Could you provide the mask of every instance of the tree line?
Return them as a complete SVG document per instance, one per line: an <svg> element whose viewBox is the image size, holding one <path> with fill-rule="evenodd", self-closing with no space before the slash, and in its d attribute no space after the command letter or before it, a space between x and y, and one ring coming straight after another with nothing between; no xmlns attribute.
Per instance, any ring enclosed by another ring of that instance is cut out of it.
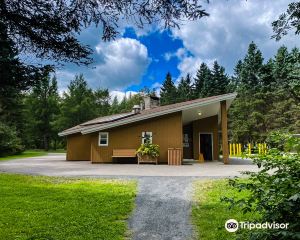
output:
<svg viewBox="0 0 300 240"><path fill-rule="evenodd" d="M235 67L233 76L228 76L225 72L225 68L221 66L215 61L211 69L204 63L201 64L193 80L189 74L184 78L181 78L178 84L175 84L170 73L167 74L161 89L161 102L163 105L232 92L237 92L238 94L229 111L229 136L231 141L245 143L249 142L264 141L268 132L275 130L281 130L296 133L300 133L300 53L298 48L295 48L290 51L284 46L280 47L274 57L270 59L265 63L261 52L253 41L249 46L246 54L243 59L238 61Z"/></svg>
<svg viewBox="0 0 300 240"><path fill-rule="evenodd" d="M211 70L205 63L201 64L198 70L194 79L188 74L184 77L179 80L178 84L175 84L170 73L168 72L162 86L160 94L161 100L161 104L164 105L190 100L198 98L202 98L217 95L228 93L234 91L234 89L231 84L229 76L225 72L225 68L219 65L217 61L215 61Z"/></svg>
<svg viewBox="0 0 300 240"><path fill-rule="evenodd" d="M227 75L225 69L216 60L210 68L207 64L202 63L194 77L188 74L177 82L172 78L171 73L167 73L160 92L161 104L163 105L232 92L237 92L238 94L229 111L229 128L230 140L244 143L254 141L261 141L265 139L267 132L277 129L281 129L291 132L300 132L300 110L299 106L300 86L299 82L300 70L300 50L296 48L290 51L284 46L278 49L276 55L265 63L261 52L255 44L251 43L244 58L237 63L233 76ZM108 89L91 89L83 75L77 75L69 84L66 91L59 95L55 74L49 69L44 69L39 76L39 80L28 90L4 92L0 100L0 139L1 153L10 152L16 152L31 148L50 149L63 148L65 143L63 138L58 137L58 132L97 117L131 111L133 106L140 103L144 94L155 94L155 91L147 88L142 89L138 94L125 96L120 102L116 96L112 99Z"/></svg>
<svg viewBox="0 0 300 240"><path fill-rule="evenodd" d="M89 87L87 82L82 74L77 76L71 81L66 90L60 95L58 89L56 77L47 72L40 81L29 90L22 93L19 100L19 105L12 109L7 109L7 118L9 115L9 121L4 121L5 116L2 116L0 123L0 135L3 140L2 149L5 145L4 141L8 139L14 140L14 149L10 150L17 152L23 149L43 149L47 150L61 148L65 147L64 139L57 135L61 131L97 117L131 111L133 105L141 103L142 93L126 96L119 102L116 96L112 102L108 89L98 89L94 90ZM6 151L10 151L8 147Z"/></svg>

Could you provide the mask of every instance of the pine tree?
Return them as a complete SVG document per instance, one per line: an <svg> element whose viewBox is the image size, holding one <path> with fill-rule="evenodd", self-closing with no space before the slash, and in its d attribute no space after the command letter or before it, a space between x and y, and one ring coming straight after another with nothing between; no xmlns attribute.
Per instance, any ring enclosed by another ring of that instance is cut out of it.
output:
<svg viewBox="0 0 300 240"><path fill-rule="evenodd" d="M266 117L268 121L269 130L279 129L297 133L300 129L300 108L298 98L300 92L297 93L297 83L299 87L299 66L300 62L299 53L298 49L293 49L290 54L285 46L281 46L283 47L279 48L275 57L272 67L273 76L274 80L270 88L272 93L267 100L269 101L272 100L269 105L270 109Z"/></svg>
<svg viewBox="0 0 300 240"><path fill-rule="evenodd" d="M141 94L142 93L138 93L133 95L131 93L131 97L127 100L126 105L126 112L128 112L132 111L134 105L140 105L141 102L143 98Z"/></svg>
<svg viewBox="0 0 300 240"><path fill-rule="evenodd" d="M110 107L109 113L111 114L115 114L119 113L119 102L117 96L115 96Z"/></svg>
<svg viewBox="0 0 300 240"><path fill-rule="evenodd" d="M0 120L13 127L17 128L17 136L21 136L20 130L24 129L23 128L22 111L23 106L22 99L22 91L26 90L37 81L39 80L40 74L39 70L44 70L30 65L26 65L21 62L18 56L18 51L16 45L9 37L7 28L5 24L0 20L0 75L1 79L0 84Z"/></svg>
<svg viewBox="0 0 300 240"><path fill-rule="evenodd" d="M242 67L241 69L240 76L241 84L247 85L247 88L250 89L252 88L254 92L257 90L252 87L258 87L260 82L260 76L259 76L261 69L263 65L263 59L261 51L259 50L254 42L251 42L248 48L248 51L243 61Z"/></svg>
<svg viewBox="0 0 300 240"><path fill-rule="evenodd" d="M171 74L168 72L162 86L160 94L161 98L161 105L164 105L176 103L176 88L173 81L172 80Z"/></svg>
<svg viewBox="0 0 300 240"><path fill-rule="evenodd" d="M228 93L229 87L229 79L227 75L225 73L225 68L219 65L217 61L214 61L212 72L212 75L213 89L210 91L213 92L213 95L219 95L223 94Z"/></svg>
<svg viewBox="0 0 300 240"><path fill-rule="evenodd" d="M193 97L196 98L200 98L205 97L211 94L209 89L208 83L210 83L212 78L212 75L210 70L206 64L204 63L202 63L197 71L196 76L194 80L194 92Z"/></svg>
<svg viewBox="0 0 300 240"><path fill-rule="evenodd" d="M182 102L184 101L191 100L193 96L192 86L191 83L191 79L190 74L187 74L186 78L184 78L182 77L177 88L177 102Z"/></svg>
<svg viewBox="0 0 300 240"><path fill-rule="evenodd" d="M122 100L119 105L119 110L122 114L123 113L127 112L127 99L126 94L125 94Z"/></svg>
<svg viewBox="0 0 300 240"><path fill-rule="evenodd" d="M213 76L211 72L211 70L208 71L203 80L203 87L200 96L203 98L213 96L218 94L215 94L216 86Z"/></svg>
<svg viewBox="0 0 300 240"><path fill-rule="evenodd" d="M62 102L61 110L60 125L62 130L68 128L72 127L76 125L92 119L97 117L97 111L95 103L95 100L92 89L88 87L87 83L82 74L80 75L76 75L74 80L71 81L66 92L64 92Z"/></svg>
<svg viewBox="0 0 300 240"><path fill-rule="evenodd" d="M105 116L109 114L110 102L110 97L108 89L98 89L93 92L97 116Z"/></svg>
<svg viewBox="0 0 300 240"><path fill-rule="evenodd" d="M285 87L291 96L295 101L295 103L299 105L300 103L300 52L298 48L293 48L290 54L289 53L288 68L288 73L287 80L285 86Z"/></svg>
<svg viewBox="0 0 300 240"><path fill-rule="evenodd" d="M33 87L31 92L25 99L25 104L27 109L25 117L27 124L28 129L27 130L26 136L30 136L35 142L35 148L42 148L48 151L52 139L54 143L57 139L58 130L56 127L55 122L58 116L59 112L59 98L57 85L57 81L55 77L51 79L49 75L49 72L45 72L43 78Z"/></svg>
<svg viewBox="0 0 300 240"><path fill-rule="evenodd" d="M264 138L266 133L266 121L265 116L266 110L264 107L264 95L262 91L262 78L263 60L261 52L253 42L249 46L248 51L243 61L239 61L235 69L235 72L238 85L237 87L238 95L230 109L229 114L230 115L229 120L230 132L234 141L237 141L245 143L258 140Z"/></svg>

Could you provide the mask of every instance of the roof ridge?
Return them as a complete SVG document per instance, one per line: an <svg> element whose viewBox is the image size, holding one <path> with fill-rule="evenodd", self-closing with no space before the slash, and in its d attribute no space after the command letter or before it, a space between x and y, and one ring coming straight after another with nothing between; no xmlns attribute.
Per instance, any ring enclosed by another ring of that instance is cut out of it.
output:
<svg viewBox="0 0 300 240"><path fill-rule="evenodd" d="M145 110L143 110L139 113L128 112L111 115L104 116L96 118L63 131L58 135L62 136L82 132L83 129L85 134L91 131L87 129L94 129L93 125L100 127L102 129L102 125L107 126L111 123L116 125L118 121L122 121L124 119L129 119L125 122L131 121L131 119L135 119L138 121L148 116L157 115L157 114L162 115L163 113L168 114L177 111L181 111L182 109L186 109L192 107L198 103L202 105L206 103L208 104L212 101L216 100L221 101L230 99L234 99L238 93L229 93L225 94L213 96L204 98L200 98L186 101L177 103L160 106ZM107 118L107 120L101 122L97 122L97 120L102 118ZM117 118L109 118L114 116ZM118 115L121 117L116 117ZM191 106L189 107L189 103Z"/></svg>

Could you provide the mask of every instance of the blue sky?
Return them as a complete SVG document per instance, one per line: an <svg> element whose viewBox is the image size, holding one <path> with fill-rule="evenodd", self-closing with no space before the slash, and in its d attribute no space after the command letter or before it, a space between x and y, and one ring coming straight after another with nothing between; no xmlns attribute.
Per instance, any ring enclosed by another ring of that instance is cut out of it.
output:
<svg viewBox="0 0 300 240"><path fill-rule="evenodd" d="M82 43L90 45L94 52L93 56L94 62L91 67L80 67L72 64L68 64L57 70L57 75L60 91L63 91L76 74L83 73L92 88L108 88L113 96L123 97L126 91L136 92L145 86L159 90L166 73L170 71L175 82L181 77L189 73L194 75L201 62L205 62L210 66L215 59L226 68L227 74L232 74L234 66L239 59L243 58L251 41L255 42L263 53L263 56L267 59L273 56L280 45L285 45L290 49L294 47L299 47L299 37L291 33L278 42L271 38L272 34L271 24L281 13L285 11L290 0L232 0L228 1L222 0L212 0L209 4L203 3L204 8L210 13L209 17L191 22L185 20L179 29L162 30L157 26L148 26L144 29L138 29L124 21L120 23L120 34L115 41L105 42L101 41L101 29L91 27L83 31L79 37Z"/></svg>

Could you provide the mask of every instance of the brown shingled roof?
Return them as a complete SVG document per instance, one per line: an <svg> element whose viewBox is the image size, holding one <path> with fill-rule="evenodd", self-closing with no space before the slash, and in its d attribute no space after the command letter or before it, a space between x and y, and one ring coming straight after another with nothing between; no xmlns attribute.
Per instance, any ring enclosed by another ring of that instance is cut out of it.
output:
<svg viewBox="0 0 300 240"><path fill-rule="evenodd" d="M178 103L167 105L151 108L153 109L143 110L137 114L131 112L102 117L97 118L78 125L69 129L65 130L58 135L62 136L80 132L84 133L88 133L95 129L100 128L105 129L106 125L108 129L113 124L122 124L122 122L134 122L135 120L139 121L138 119L156 114L162 113L166 112L167 115L170 111L178 109L179 112L181 107L187 107L191 105L199 104L212 101L215 99L220 99L228 97L234 97L237 95L234 93L229 93L231 94L226 94L215 96L205 98L201 98L193 100Z"/></svg>

